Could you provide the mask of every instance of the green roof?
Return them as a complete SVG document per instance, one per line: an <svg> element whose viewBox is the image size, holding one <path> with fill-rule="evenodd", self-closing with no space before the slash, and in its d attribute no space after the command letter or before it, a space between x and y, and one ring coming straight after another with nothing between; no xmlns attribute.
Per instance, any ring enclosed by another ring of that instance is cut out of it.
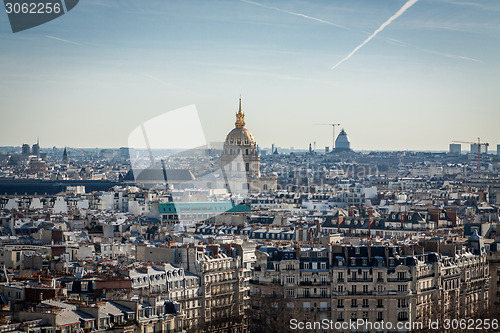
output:
<svg viewBox="0 0 500 333"><path fill-rule="evenodd" d="M247 205L240 205L234 206L232 202L228 201L223 201L219 202L179 202L159 203L159 210L160 214L177 213L179 214L184 213L213 213L236 212L250 212L250 207Z"/></svg>

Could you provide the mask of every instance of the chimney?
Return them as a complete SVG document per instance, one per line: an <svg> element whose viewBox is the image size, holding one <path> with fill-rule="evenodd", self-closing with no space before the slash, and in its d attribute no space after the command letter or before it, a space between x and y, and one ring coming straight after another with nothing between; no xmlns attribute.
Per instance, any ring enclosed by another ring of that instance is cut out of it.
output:
<svg viewBox="0 0 500 333"><path fill-rule="evenodd" d="M438 222L439 220L440 209L438 208L429 208L428 213L429 211L429 216L430 220L435 221L433 222Z"/></svg>
<svg viewBox="0 0 500 333"><path fill-rule="evenodd" d="M207 245L206 247L214 252L214 255L217 256L219 255L219 247L218 245L210 244L211 245Z"/></svg>
<svg viewBox="0 0 500 333"><path fill-rule="evenodd" d="M367 210L367 215L371 217L374 215L374 211L373 207L368 207Z"/></svg>
<svg viewBox="0 0 500 333"><path fill-rule="evenodd" d="M403 222L407 220L407 212L405 211L406 212L402 212L401 215L401 221Z"/></svg>
<svg viewBox="0 0 500 333"><path fill-rule="evenodd" d="M453 208L447 208L445 212L449 216L452 221L454 226L458 225L457 224L457 213L455 209Z"/></svg>
<svg viewBox="0 0 500 333"><path fill-rule="evenodd" d="M353 207L352 205L350 208L349 206L348 215L350 217L354 217L355 209L354 205Z"/></svg>

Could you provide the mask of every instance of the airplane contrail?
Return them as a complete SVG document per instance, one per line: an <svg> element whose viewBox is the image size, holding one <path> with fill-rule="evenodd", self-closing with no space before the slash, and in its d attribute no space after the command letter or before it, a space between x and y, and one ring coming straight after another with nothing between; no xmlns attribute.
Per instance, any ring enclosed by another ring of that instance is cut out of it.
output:
<svg viewBox="0 0 500 333"><path fill-rule="evenodd" d="M343 29L348 30L352 30L346 27L329 21L324 20L314 17L305 15L305 14L298 13L286 10L275 7L269 6L263 4L248 0L240 0L240 1L265 8L274 10L293 15L301 17L319 22L337 27Z"/></svg>
<svg viewBox="0 0 500 333"><path fill-rule="evenodd" d="M336 68L342 64L344 62L350 58L360 49L365 45L387 26L400 16L408 9L418 1L419 0L408 0L398 11L385 22L373 33L363 42L355 48L355 49L339 62L331 68L332 70Z"/></svg>
<svg viewBox="0 0 500 333"><path fill-rule="evenodd" d="M56 40L76 45L82 45L82 44L75 42L71 41L56 37L48 35L45 35L45 37Z"/></svg>

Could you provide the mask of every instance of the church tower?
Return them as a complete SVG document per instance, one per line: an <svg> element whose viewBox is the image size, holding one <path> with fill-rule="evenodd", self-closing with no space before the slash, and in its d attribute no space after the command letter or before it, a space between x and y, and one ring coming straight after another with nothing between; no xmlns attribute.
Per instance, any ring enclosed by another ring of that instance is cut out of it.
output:
<svg viewBox="0 0 500 333"><path fill-rule="evenodd" d="M69 163L69 159L66 147L65 146L63 153L62 162L63 164L67 164Z"/></svg>

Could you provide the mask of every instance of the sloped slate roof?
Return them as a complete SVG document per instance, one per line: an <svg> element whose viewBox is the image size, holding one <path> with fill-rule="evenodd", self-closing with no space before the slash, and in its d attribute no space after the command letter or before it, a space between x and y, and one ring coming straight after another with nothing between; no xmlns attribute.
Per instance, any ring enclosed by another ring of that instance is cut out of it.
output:
<svg viewBox="0 0 500 333"><path fill-rule="evenodd" d="M160 182L171 181L191 181L195 179L194 175L193 175L189 169L137 169L135 171L130 169L123 179L126 182L156 181L162 181Z"/></svg>

